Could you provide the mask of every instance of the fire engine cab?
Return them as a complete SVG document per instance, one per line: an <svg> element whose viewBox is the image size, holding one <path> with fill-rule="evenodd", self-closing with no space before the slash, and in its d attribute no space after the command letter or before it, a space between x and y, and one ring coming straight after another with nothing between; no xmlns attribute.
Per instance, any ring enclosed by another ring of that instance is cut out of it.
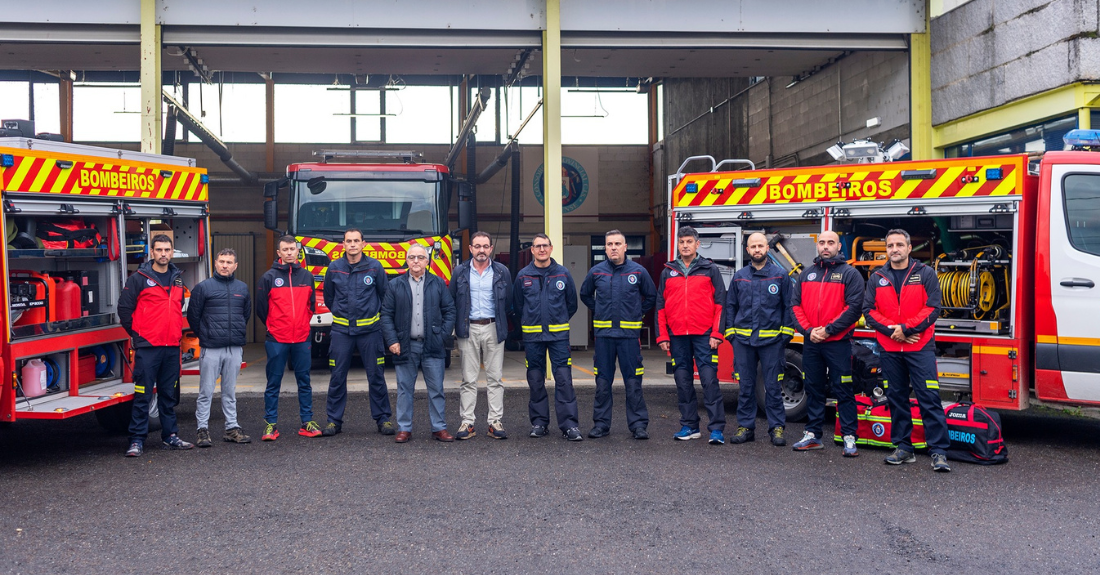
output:
<svg viewBox="0 0 1100 575"><path fill-rule="evenodd" d="M9 305L3 307L0 361L7 378L0 387L0 423L24 419L65 419L91 412L110 430L124 430L129 422L134 389L129 335L118 322L116 303L127 276L147 259L151 238L162 233L173 238L175 250L172 262L182 270L184 285L192 287L209 276L208 247L207 173L190 159L25 138L0 138L0 196L5 214L0 229L6 239L6 249L0 251L3 296Z"/></svg>
<svg viewBox="0 0 1100 575"><path fill-rule="evenodd" d="M943 310L936 324L936 349L941 393L970 399L996 409L1021 410L1037 403L1100 407L1100 211L1100 152L1100 131L1076 130L1065 137L1070 151L1048 152L1041 156L1016 155L771 169L721 170L742 160L715 161L708 156L689 158L669 180L670 239L681 225L693 225L701 236L700 254L720 264L728 279L749 260L742 245L752 232L763 232L773 241L770 256L797 278L796 271L813 262L817 234L828 229L838 232L850 263L867 278L874 269L887 263L884 236L889 229L902 228L912 234L913 257L935 268L943 294ZM788 417L803 417L806 402L801 373L801 335L789 344L783 394ZM731 381L732 350L727 342L720 349L720 379ZM873 350L874 335L861 322L854 336ZM709 171L684 172L685 166L709 160Z"/></svg>

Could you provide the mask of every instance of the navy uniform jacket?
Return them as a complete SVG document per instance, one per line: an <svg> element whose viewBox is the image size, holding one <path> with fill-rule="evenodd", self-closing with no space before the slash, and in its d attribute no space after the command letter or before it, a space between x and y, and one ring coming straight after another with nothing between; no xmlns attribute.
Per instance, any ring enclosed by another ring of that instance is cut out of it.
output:
<svg viewBox="0 0 1100 575"><path fill-rule="evenodd" d="M596 337L627 338L637 339L640 335L644 314L654 307L656 300L656 288L648 272L641 265L627 259L620 265L615 265L608 259L592 267L581 287L580 299L589 308L593 310L593 326Z"/></svg>
<svg viewBox="0 0 1100 575"><path fill-rule="evenodd" d="M790 278L785 270L770 260L766 260L764 267L757 271L750 263L736 272L727 291L724 315L724 336L731 341L753 346L764 346L779 341L789 341L794 333L790 302L792 287Z"/></svg>
<svg viewBox="0 0 1100 575"><path fill-rule="evenodd" d="M331 330L354 336L377 331L381 327L379 321L382 300L386 292L387 274L379 261L364 254L356 264L350 264L345 256L332 261L327 269L323 285L323 296L325 304L333 314Z"/></svg>
<svg viewBox="0 0 1100 575"><path fill-rule="evenodd" d="M551 258L549 267L539 268L533 262L519 271L513 285L513 308L517 314L524 341L539 342L567 340L569 336L569 321L578 309L577 296L574 282L567 269Z"/></svg>

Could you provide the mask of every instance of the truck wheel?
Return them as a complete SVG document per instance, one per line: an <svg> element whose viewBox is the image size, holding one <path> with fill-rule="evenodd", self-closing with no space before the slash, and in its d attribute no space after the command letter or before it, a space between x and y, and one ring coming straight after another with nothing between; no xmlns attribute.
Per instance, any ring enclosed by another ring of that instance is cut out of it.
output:
<svg viewBox="0 0 1100 575"><path fill-rule="evenodd" d="M803 382L802 359L801 353L788 347L785 351L786 362L781 392L787 421L802 421L807 416L807 395L805 391ZM756 385L756 391L758 408L761 414L764 414L765 396L764 385ZM758 383L764 380L762 372L758 367L757 378Z"/></svg>
<svg viewBox="0 0 1100 575"><path fill-rule="evenodd" d="M98 423L108 432L118 434L123 434L128 432L131 420L133 403L132 400L94 411ZM160 429L159 409L158 408L155 393L150 405L149 431L156 431Z"/></svg>

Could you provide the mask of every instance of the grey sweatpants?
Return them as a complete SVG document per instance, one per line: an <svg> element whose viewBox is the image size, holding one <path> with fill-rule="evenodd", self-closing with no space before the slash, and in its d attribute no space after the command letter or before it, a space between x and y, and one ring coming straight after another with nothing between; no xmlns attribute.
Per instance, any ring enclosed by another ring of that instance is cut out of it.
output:
<svg viewBox="0 0 1100 575"><path fill-rule="evenodd" d="M197 429L208 428L211 404L218 378L221 377L221 400L225 421L225 429L228 430L239 426L237 422L235 389L237 377L240 371L243 349L240 345L220 348L202 348L200 362L200 380L196 411Z"/></svg>

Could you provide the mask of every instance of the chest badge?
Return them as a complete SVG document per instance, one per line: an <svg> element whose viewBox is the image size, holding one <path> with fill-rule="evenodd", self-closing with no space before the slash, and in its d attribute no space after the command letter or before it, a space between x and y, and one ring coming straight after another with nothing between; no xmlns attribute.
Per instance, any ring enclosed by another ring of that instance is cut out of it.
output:
<svg viewBox="0 0 1100 575"><path fill-rule="evenodd" d="M817 276L816 272L813 272L809 274L808 273L807 280L811 281L815 280Z"/></svg>
<svg viewBox="0 0 1100 575"><path fill-rule="evenodd" d="M368 275L364 277L364 283L369 286L373 284L374 282L373 276L369 275Z"/></svg>
<svg viewBox="0 0 1100 575"><path fill-rule="evenodd" d="M774 295L778 293L779 289L777 284L770 284L768 288L769 293L773 294Z"/></svg>
<svg viewBox="0 0 1100 575"><path fill-rule="evenodd" d="M284 285L284 280L281 278L277 278L274 280L274 284L276 287L280 287Z"/></svg>
<svg viewBox="0 0 1100 575"><path fill-rule="evenodd" d="M531 287L533 284L532 280L529 278L525 278L523 283L524 287Z"/></svg>
<svg viewBox="0 0 1100 575"><path fill-rule="evenodd" d="M556 288L560 291L565 289L565 282L561 280L558 280L555 285Z"/></svg>
<svg viewBox="0 0 1100 575"><path fill-rule="evenodd" d="M677 271L671 271L670 274L670 276L675 277L679 275L679 272Z"/></svg>
<svg viewBox="0 0 1100 575"><path fill-rule="evenodd" d="M153 287L157 286L157 282L151 279L147 279L147 285L151 287Z"/></svg>
<svg viewBox="0 0 1100 575"><path fill-rule="evenodd" d="M628 283L632 284L636 284L638 280L636 275L631 274L627 276L627 279Z"/></svg>
<svg viewBox="0 0 1100 575"><path fill-rule="evenodd" d="M884 287L890 284L889 283L885 278L883 278L879 280L879 285L883 287Z"/></svg>

